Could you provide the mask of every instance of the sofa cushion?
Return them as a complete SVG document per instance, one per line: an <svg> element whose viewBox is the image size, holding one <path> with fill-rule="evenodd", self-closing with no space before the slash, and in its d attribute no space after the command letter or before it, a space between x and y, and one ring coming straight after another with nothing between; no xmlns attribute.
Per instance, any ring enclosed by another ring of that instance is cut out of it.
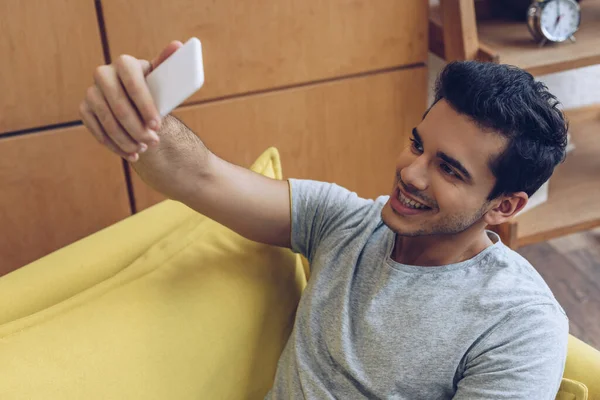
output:
<svg viewBox="0 0 600 400"><path fill-rule="evenodd" d="M152 245L185 222L195 212L179 202L167 200L128 218L31 263L0 278L0 326L8 322L25 317L58 303L109 278L130 265ZM116 247L115 243L127 243Z"/></svg>
<svg viewBox="0 0 600 400"><path fill-rule="evenodd" d="M0 391L2 399L173 399L262 398L272 383L278 358L292 329L297 304L307 280L299 257L290 250L252 242L200 214L191 213L188 220L153 245L127 267L58 303L0 326ZM271 148L254 164L253 169L265 175L282 179L277 152ZM131 230L131 236L144 227L142 221ZM102 253L90 253L88 257L102 258ZM121 241L114 246L127 246ZM61 279L70 280L67 273Z"/></svg>

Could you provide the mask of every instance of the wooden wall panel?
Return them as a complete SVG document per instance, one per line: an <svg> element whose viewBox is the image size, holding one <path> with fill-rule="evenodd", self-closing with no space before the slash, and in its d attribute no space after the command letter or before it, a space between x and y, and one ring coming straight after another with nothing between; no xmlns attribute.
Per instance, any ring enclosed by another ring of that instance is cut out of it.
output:
<svg viewBox="0 0 600 400"><path fill-rule="evenodd" d="M104 63L103 54L95 10L94 1L68 0L54 0L50 1L34 0L2 0L0 4L0 88L0 133L26 129L78 120L78 104L83 98L86 89L92 81L93 71L96 66Z"/></svg>
<svg viewBox="0 0 600 400"><path fill-rule="evenodd" d="M0 276L39 258L53 251L114 223L130 215L129 202L121 160L96 143L96 142L83 126L0 139Z"/></svg>
<svg viewBox="0 0 600 400"><path fill-rule="evenodd" d="M421 0L341 0L319 1L293 0L256 0L250 1L228 0L145 0L143 4L128 0L102 0L110 52L113 58L124 53L143 58L153 58L166 44L175 39L184 41L193 36L199 37L203 44L206 81L204 87L187 102L292 85L362 72L425 62L427 57L427 24L428 2Z"/></svg>
<svg viewBox="0 0 600 400"><path fill-rule="evenodd" d="M393 181L395 160L406 144L411 129L419 122L426 107L426 67L416 67L286 90L181 108L173 113L199 135L211 150L223 158L243 166L249 166L262 151L270 146L276 146L281 153L285 177L307 178L335 182L355 191L366 198L389 193ZM136 202L138 211L164 198L147 187L134 173L133 178Z"/></svg>

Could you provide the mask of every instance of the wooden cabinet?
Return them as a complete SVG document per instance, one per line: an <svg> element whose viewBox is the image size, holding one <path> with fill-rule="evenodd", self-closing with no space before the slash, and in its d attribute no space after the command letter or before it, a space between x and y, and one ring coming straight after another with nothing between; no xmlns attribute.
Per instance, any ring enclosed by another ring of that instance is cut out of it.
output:
<svg viewBox="0 0 600 400"><path fill-rule="evenodd" d="M2 35L0 42L0 124L0 134L10 131L15 131L78 120L78 105L84 95L86 87L92 82L93 71L96 66L104 63L103 53L95 9L94 1L64 0L40 1L2 0L0 4L0 31Z"/></svg>
<svg viewBox="0 0 600 400"><path fill-rule="evenodd" d="M122 0L73 0L33 1L4 0L0 2L0 113L0 276L124 218L134 209L141 210L164 198L146 187L133 171L131 182L125 177L122 161L97 144L79 121L78 107L93 79L94 69L108 58L128 53L140 58L154 58L173 38L185 41L194 35L202 39L206 81L204 87L174 112L196 132L216 154L239 165L249 166L262 151L273 145L281 151L285 176L336 182L369 198L390 192L395 159L404 146L410 129L418 123L426 106L426 76L428 3L420 0L401 1L337 0L266 0L246 1L224 0L148 0L141 2Z"/></svg>
<svg viewBox="0 0 600 400"><path fill-rule="evenodd" d="M0 139L0 276L131 215L122 162L119 158L102 149L82 126Z"/></svg>
<svg viewBox="0 0 600 400"><path fill-rule="evenodd" d="M254 92L400 66L424 63L427 56L427 27L428 3L421 0L402 1L342 0L317 1L297 0L258 0L250 1L228 0L145 0L143 4L128 0L102 0L106 30L112 58L124 53L151 59L170 41L176 39L184 41L193 36L199 37L203 44L206 82L203 88L186 103Z"/></svg>
<svg viewBox="0 0 600 400"><path fill-rule="evenodd" d="M196 132L213 152L225 159L243 166L249 166L260 153L271 145L277 147L281 153L284 175L288 177L305 178L335 182L368 197L389 193L394 177L395 160L406 144L411 128L418 124L426 105L426 67L413 67L286 90L186 107L177 110L174 114ZM151 190L134 174L134 191L138 211L164 198Z"/></svg>

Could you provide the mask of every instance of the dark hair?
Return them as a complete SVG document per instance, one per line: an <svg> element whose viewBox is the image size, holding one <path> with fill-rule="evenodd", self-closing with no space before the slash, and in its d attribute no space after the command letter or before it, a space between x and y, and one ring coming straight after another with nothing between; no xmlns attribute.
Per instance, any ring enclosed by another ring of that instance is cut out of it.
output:
<svg viewBox="0 0 600 400"><path fill-rule="evenodd" d="M499 196L524 191L530 196L552 175L555 167L565 159L566 152L568 124L558 107L560 103L542 82L536 81L531 74L514 66L476 61L456 61L448 64L439 75L436 83L434 104L444 98L454 110L469 117L483 129L499 133L508 139L508 144L503 152L490 161L489 166L497 180L495 185L488 197L489 201Z"/></svg>

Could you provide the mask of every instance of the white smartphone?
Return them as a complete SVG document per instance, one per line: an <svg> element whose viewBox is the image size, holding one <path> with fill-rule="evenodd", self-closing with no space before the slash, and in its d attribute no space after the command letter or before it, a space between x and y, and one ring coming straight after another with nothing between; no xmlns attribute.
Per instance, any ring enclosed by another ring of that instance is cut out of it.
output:
<svg viewBox="0 0 600 400"><path fill-rule="evenodd" d="M204 73L201 42L198 38L192 37L180 48L170 56L146 77L146 81L150 91L161 117L165 116L182 103L203 86L204 80Z"/></svg>

